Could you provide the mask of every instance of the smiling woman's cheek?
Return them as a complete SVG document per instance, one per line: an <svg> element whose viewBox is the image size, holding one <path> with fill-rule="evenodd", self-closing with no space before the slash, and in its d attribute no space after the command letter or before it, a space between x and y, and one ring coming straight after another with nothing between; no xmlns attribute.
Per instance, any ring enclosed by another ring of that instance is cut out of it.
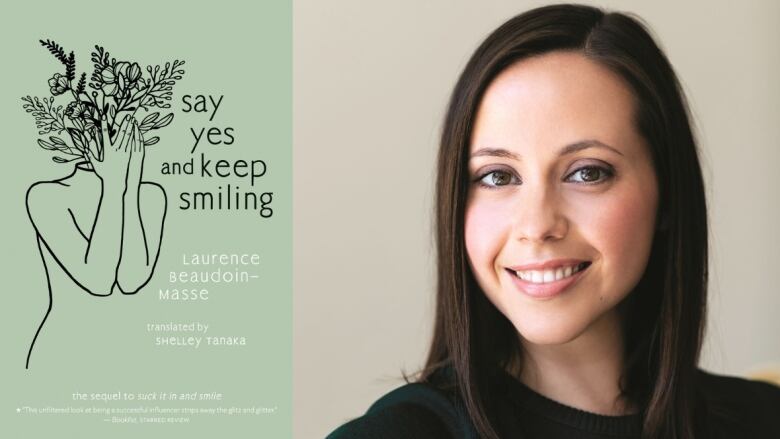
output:
<svg viewBox="0 0 780 439"><path fill-rule="evenodd" d="M654 185L643 186L636 181L623 181L598 196L588 199L579 199L572 207L571 220L574 227L588 246L594 249L599 260L594 266L600 270L603 283L602 294L613 296L624 296L633 288L642 276L648 260L653 237L657 195Z"/></svg>
<svg viewBox="0 0 780 439"><path fill-rule="evenodd" d="M465 217L465 241L468 258L473 272L479 284L492 300L497 298L491 296L490 292L495 290L499 283L496 264L498 256L511 236L511 224L514 205L504 197L490 196L494 194L477 193L471 196L468 200ZM493 303L500 308L499 304Z"/></svg>

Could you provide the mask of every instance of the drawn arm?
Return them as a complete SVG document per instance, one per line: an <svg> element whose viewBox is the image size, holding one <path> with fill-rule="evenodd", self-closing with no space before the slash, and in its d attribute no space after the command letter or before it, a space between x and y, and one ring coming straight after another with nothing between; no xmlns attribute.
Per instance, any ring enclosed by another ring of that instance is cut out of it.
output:
<svg viewBox="0 0 780 439"><path fill-rule="evenodd" d="M125 205L123 226L121 256L117 272L117 283L121 291L126 294L133 294L139 291L150 279L157 261L161 242L166 209L166 196L162 187L154 183L142 182L142 175L145 152L144 142L138 126L134 123L133 135L134 139L127 176L127 190L124 196Z"/></svg>
<svg viewBox="0 0 780 439"><path fill-rule="evenodd" d="M102 296L109 295L116 281L116 273L120 256L122 225L123 195L125 191L127 168L129 161L129 122L127 118L122 124L113 142L109 138L107 128L103 129L104 144L103 161L91 160L94 169L101 182L101 190L96 214L90 230L80 230L76 224L74 214L67 200L63 195L65 185L61 183L37 183L27 191L27 207L30 218L40 238L59 264L78 285L91 294Z"/></svg>

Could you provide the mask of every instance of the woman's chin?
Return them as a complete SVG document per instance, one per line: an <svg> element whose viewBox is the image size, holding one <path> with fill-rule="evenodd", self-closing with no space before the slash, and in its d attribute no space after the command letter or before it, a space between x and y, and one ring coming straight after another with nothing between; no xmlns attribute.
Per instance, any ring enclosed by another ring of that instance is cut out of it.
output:
<svg viewBox="0 0 780 439"><path fill-rule="evenodd" d="M570 342L578 337L582 332L582 328L577 327L569 322L564 324L561 322L546 322L540 322L540 324L529 324L525 321L523 325L513 324L523 342L538 345L561 345Z"/></svg>

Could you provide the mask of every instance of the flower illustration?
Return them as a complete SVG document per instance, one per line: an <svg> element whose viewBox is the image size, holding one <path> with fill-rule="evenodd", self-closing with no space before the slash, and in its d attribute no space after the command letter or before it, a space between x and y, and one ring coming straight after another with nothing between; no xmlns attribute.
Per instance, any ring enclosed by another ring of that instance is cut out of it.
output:
<svg viewBox="0 0 780 439"><path fill-rule="evenodd" d="M75 122L76 118L82 123L85 130L93 129L96 125L96 122L99 117L97 114L96 109L91 105L81 101L72 101L66 106L65 115Z"/></svg>
<svg viewBox="0 0 780 439"><path fill-rule="evenodd" d="M38 145L47 150L57 152L51 159L57 163L69 163L74 160L91 161L90 153L101 149L94 147L101 134L101 128L105 127L114 134L125 117L139 118L139 131L143 134L160 129L170 124L173 118L173 113L161 115L152 108L171 109L172 90L175 83L182 78L184 61L176 60L159 65L150 65L143 69L137 62L116 60L102 47L96 45L91 58L94 66L87 84L88 72L77 74L75 52L67 53L59 44L50 40L40 40L41 44L64 66L64 73L56 73L48 81L51 94L64 101L62 105L56 105L53 97L40 98L31 96L22 97L22 108L34 118L38 134L42 136L49 134L48 138L38 140ZM160 139L156 136L146 135L143 139L143 146L155 145ZM139 110L148 113L142 119L143 113L137 114Z"/></svg>
<svg viewBox="0 0 780 439"><path fill-rule="evenodd" d="M51 93L55 96L60 95L66 92L70 87L70 82L67 77L59 73L55 73L53 77L49 79L48 84L49 84Z"/></svg>
<svg viewBox="0 0 780 439"><path fill-rule="evenodd" d="M68 104L66 109L65 114L72 118L80 118L84 116L87 110L86 105L80 101L73 101Z"/></svg>
<svg viewBox="0 0 780 439"><path fill-rule="evenodd" d="M103 92L108 96L113 96L125 90L133 88L141 77L141 67L136 63L121 61L113 65L106 66L101 72L102 86Z"/></svg>

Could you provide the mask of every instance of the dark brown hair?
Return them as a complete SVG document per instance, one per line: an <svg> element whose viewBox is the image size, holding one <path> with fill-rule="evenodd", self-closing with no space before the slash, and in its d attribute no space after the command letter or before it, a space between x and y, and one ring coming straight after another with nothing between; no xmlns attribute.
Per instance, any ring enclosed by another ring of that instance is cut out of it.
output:
<svg viewBox="0 0 780 439"><path fill-rule="evenodd" d="M488 438L500 437L489 393L499 373L513 358L521 361L515 328L484 296L468 264L464 237L464 216L469 189L468 164L471 133L479 103L490 82L507 67L525 58L558 50L575 51L617 73L631 87L636 103L634 118L638 131L649 146L659 186L658 224L662 225L655 233L648 265L641 280L623 303L626 359L620 385L624 396L642 408L644 438L691 439L699 432L695 378L703 334L706 303L708 250L707 212L703 180L685 97L669 61L637 17L578 5L554 5L534 9L512 18L489 35L470 58L453 91L445 117L438 158L435 205L437 268L437 302L434 332L427 362L418 379L427 382L437 370L450 369L466 409L479 435Z"/></svg>

